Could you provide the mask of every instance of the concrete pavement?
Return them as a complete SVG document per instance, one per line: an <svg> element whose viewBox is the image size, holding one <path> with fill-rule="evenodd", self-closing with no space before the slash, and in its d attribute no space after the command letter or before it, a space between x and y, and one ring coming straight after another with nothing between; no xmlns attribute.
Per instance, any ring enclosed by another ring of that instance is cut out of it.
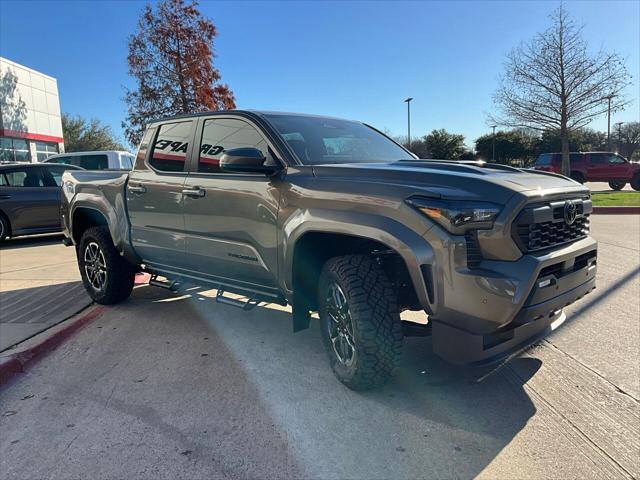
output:
<svg viewBox="0 0 640 480"><path fill-rule="evenodd" d="M2 242L0 246L0 352L58 323L88 306L91 302L82 285L76 262L74 249L65 247L61 243L62 235L42 235L31 237L20 237Z"/></svg>
<svg viewBox="0 0 640 480"><path fill-rule="evenodd" d="M177 294L151 287L137 287L129 301L112 308L0 393L0 471L2 478L446 478L631 478L640 476L640 411L638 400L640 325L639 264L640 221L639 217L592 217L594 235L600 240L598 289L570 309L568 322L552 336L479 384L470 382L463 372L431 356L429 338L407 338L403 366L397 379L379 391L357 394L340 385L328 367L317 327L292 335L289 315L278 308L257 308L249 313L212 302L213 292L196 288Z"/></svg>

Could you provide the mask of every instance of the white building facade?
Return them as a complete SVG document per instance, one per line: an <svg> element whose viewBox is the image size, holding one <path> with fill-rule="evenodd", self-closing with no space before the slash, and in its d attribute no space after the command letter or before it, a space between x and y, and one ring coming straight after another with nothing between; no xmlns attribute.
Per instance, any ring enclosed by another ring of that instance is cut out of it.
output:
<svg viewBox="0 0 640 480"><path fill-rule="evenodd" d="M64 152L64 143L62 129L60 105L56 79L7 59L0 57L0 161L34 162L43 160L52 154Z"/></svg>

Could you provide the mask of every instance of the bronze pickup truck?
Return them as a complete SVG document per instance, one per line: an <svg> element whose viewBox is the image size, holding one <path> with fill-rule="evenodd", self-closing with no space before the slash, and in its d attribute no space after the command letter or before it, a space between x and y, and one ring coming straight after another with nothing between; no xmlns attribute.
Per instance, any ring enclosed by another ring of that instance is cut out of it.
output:
<svg viewBox="0 0 640 480"><path fill-rule="evenodd" d="M332 368L339 379L350 388L365 389L380 385L396 370L401 359L403 335L431 334L434 353L456 364L485 365L511 356L564 321L563 309L595 288L597 245L589 235L589 217L592 210L589 189L556 173L529 171L490 163L421 160L375 129L363 123L319 116L253 111L221 111L158 120L148 124L132 172L67 171L63 177L63 221L67 245L75 245L84 285L96 303L113 304L124 300L131 294L135 272L150 272L153 284L174 287L179 282L217 287L218 301L248 309L264 301L291 305L294 332L309 327L311 312L318 311L322 335ZM423 310L429 315L426 327L402 321L399 314L405 310ZM229 297L226 292L243 295L245 302Z"/></svg>

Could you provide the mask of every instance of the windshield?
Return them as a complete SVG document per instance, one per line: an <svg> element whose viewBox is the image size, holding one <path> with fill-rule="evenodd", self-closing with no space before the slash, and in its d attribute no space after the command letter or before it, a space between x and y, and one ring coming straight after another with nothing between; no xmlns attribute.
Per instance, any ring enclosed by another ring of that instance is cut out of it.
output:
<svg viewBox="0 0 640 480"><path fill-rule="evenodd" d="M357 122L328 118L280 114L268 114L266 117L289 145L303 164L308 165L313 165L343 163L384 163L415 158L411 154L380 133L369 127Z"/></svg>

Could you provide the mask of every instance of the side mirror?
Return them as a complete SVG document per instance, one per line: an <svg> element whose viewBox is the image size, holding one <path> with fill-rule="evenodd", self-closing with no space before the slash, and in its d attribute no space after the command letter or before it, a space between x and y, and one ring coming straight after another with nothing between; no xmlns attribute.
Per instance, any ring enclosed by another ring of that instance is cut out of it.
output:
<svg viewBox="0 0 640 480"><path fill-rule="evenodd" d="M268 166L264 164L266 157L259 149L253 148L236 148L224 152L220 159L220 169L225 172L236 173L262 173L268 175L275 173L278 169L276 166Z"/></svg>

